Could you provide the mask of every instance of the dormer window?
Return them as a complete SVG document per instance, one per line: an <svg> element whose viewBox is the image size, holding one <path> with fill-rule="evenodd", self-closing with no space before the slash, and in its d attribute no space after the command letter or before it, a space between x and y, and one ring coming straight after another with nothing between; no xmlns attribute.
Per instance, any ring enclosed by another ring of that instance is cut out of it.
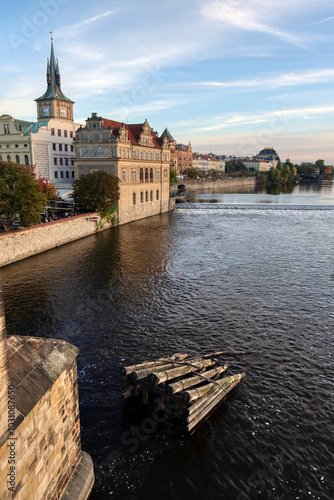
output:
<svg viewBox="0 0 334 500"><path fill-rule="evenodd" d="M5 123L4 126L4 133L6 134L10 134L10 127L9 123Z"/></svg>

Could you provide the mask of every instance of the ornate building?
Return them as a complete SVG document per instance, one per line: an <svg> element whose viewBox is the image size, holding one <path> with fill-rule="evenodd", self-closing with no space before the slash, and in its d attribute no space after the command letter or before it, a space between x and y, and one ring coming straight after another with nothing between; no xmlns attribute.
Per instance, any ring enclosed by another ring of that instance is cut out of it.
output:
<svg viewBox="0 0 334 500"><path fill-rule="evenodd" d="M86 120L86 126L79 128L74 142L76 178L97 170L103 170L120 178L119 223L127 222L168 211L171 207L169 196L169 173L171 152L170 143L166 137L160 138L152 130L147 120L142 124L126 124L100 117L94 112L91 117Z"/></svg>
<svg viewBox="0 0 334 500"><path fill-rule="evenodd" d="M167 128L162 132L161 139L167 139L170 145L171 153L171 168L176 171L179 176L183 171L188 168L192 168L193 164L193 154L191 145L190 141L188 146L181 144L177 144L175 140Z"/></svg>
<svg viewBox="0 0 334 500"><path fill-rule="evenodd" d="M32 122L16 119L8 114L0 115L0 161L11 161L23 164L34 165L37 176L44 177L51 181L59 188L70 189L74 179L74 163L73 140L75 133L79 126L73 122L73 102L64 95L61 88L59 65L55 58L52 38L50 58L47 62L47 71L46 75L47 89L45 93L36 100L37 106L37 122Z"/></svg>

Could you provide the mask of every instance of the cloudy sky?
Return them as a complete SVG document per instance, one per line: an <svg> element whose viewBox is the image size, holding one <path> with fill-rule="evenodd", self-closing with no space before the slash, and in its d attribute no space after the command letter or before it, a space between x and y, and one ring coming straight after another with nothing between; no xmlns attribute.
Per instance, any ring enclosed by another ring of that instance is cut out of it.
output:
<svg viewBox="0 0 334 500"><path fill-rule="evenodd" d="M194 151L242 155L253 155L266 146L273 146L284 160L288 157L295 162L312 161L322 157L329 164L334 164L334 0L170 0L166 1L140 0L24 0L6 1L2 7L0 23L1 52L0 65L0 114L7 113L22 119L36 120L35 99L44 93L46 88L45 72L50 50L49 30L53 30L55 53L59 59L63 93L75 101L75 121L82 122L93 112L108 118L131 123L141 123L147 118L152 127L161 133L167 125L177 142L192 143Z"/></svg>

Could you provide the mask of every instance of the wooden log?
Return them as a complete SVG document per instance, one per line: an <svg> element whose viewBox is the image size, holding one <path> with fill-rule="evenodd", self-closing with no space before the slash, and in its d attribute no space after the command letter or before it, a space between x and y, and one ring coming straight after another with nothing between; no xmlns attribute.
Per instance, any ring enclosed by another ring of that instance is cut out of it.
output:
<svg viewBox="0 0 334 500"><path fill-rule="evenodd" d="M144 368L140 370L131 372L128 376L128 379L133 383L140 380L144 379L149 376L152 372L157 372L161 370L167 370L178 367L179 365L174 362L168 362L168 363L160 365L160 364L155 366L155 367Z"/></svg>
<svg viewBox="0 0 334 500"><path fill-rule="evenodd" d="M148 389L145 385L145 387L143 387L143 404L148 404L149 399L148 394Z"/></svg>
<svg viewBox="0 0 334 500"><path fill-rule="evenodd" d="M199 360L195 360L188 363L184 362L183 361L182 366L161 371L152 372L148 378L148 382L150 386L154 386L166 381L171 380L191 372L196 371L215 364L215 360L209 359L201 359Z"/></svg>
<svg viewBox="0 0 334 500"><path fill-rule="evenodd" d="M220 390L224 388L235 380L239 380L240 375L236 375L234 376L228 377L218 380L197 388L186 391L182 394L183 401L189 403L195 401L203 396L208 394L214 386L220 387Z"/></svg>
<svg viewBox="0 0 334 500"><path fill-rule="evenodd" d="M234 376L235 380L229 384L222 390L218 391L213 398L210 398L210 402L204 407L202 407L201 411L197 412L193 414L187 418L188 427L188 431L191 431L195 426L199 424L201 420L207 416L220 401L226 397L229 392L241 382L245 375L244 373Z"/></svg>
<svg viewBox="0 0 334 500"><path fill-rule="evenodd" d="M197 375L190 377L185 378L176 382L166 385L166 390L168 394L172 395L189 388L197 385L204 382L204 381L214 377L215 376L224 372L229 366L225 364L226 365L220 366L208 371L203 371Z"/></svg>
<svg viewBox="0 0 334 500"><path fill-rule="evenodd" d="M177 353L170 357L160 358L160 359L149 362L145 362L137 365L133 365L125 367L121 367L121 375L126 376L133 372L135 372L145 368L150 368L165 364L170 363L173 361L182 361L182 360L187 358L189 354L185 354Z"/></svg>

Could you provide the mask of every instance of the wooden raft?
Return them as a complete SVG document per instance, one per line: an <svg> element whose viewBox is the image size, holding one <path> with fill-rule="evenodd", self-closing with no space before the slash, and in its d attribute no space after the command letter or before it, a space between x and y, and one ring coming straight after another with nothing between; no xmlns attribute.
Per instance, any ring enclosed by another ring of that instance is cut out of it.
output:
<svg viewBox="0 0 334 500"><path fill-rule="evenodd" d="M157 360L120 368L123 379L123 399L142 394L144 404L148 404L150 392L158 396L158 405L161 410L169 400L176 404L178 416L185 415L187 430L192 433L197 425L208 417L211 412L227 395L235 387L241 382L246 374L242 373L232 376L223 376L229 365L221 365L212 354L199 357L191 357L187 354L181 354L177 353L170 357L162 358Z"/></svg>

